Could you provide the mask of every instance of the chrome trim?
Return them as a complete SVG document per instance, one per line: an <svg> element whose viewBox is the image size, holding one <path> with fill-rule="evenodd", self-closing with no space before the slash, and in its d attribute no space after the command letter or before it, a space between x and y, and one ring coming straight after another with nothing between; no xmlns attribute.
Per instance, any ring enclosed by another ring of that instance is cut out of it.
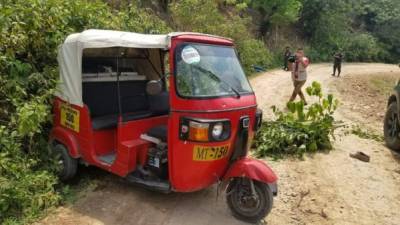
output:
<svg viewBox="0 0 400 225"><path fill-rule="evenodd" d="M243 124L242 123L243 128L249 128L250 121L249 117L245 118L244 118L242 122Z"/></svg>

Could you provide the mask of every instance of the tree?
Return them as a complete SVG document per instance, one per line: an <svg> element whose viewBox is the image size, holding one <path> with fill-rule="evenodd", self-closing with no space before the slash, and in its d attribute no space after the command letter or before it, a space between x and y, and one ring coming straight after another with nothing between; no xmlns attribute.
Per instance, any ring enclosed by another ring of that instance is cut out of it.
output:
<svg viewBox="0 0 400 225"><path fill-rule="evenodd" d="M304 36L307 40L311 41L311 43L325 49L332 49L339 48L345 37L347 37L350 29L348 13L351 8L348 0L337 0L333 1L323 0L303 0L303 5L304 9L301 14L301 18L300 23L303 28Z"/></svg>
<svg viewBox="0 0 400 225"><path fill-rule="evenodd" d="M302 7L302 4L300 0L253 0L251 4L252 7L258 9L261 14L262 18L260 25L260 32L263 36L272 28L270 27L276 26L287 25L297 21L299 18L299 13Z"/></svg>
<svg viewBox="0 0 400 225"><path fill-rule="evenodd" d="M391 62L395 62L396 59L400 58L400 41L399 43L400 35L400 5L398 0L381 0L371 1L363 0L361 4L361 11L359 16L366 30L371 33L383 44L385 49L388 51L388 55L382 56L385 61Z"/></svg>

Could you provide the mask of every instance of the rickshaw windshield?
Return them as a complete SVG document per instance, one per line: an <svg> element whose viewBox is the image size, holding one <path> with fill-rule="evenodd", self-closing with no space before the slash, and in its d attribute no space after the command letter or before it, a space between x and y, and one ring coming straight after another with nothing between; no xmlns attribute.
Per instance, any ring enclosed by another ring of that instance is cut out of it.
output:
<svg viewBox="0 0 400 225"><path fill-rule="evenodd" d="M233 47L201 44L185 43L178 46L175 53L176 67L176 83L178 95L185 97L201 98L204 97L214 97L235 95L239 97L242 94L252 93L252 90L240 64L235 51Z"/></svg>

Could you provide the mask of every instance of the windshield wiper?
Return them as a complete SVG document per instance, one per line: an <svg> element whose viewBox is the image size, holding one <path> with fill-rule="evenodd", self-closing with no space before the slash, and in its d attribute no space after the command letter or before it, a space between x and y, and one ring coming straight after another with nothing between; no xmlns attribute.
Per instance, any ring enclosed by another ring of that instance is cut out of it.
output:
<svg viewBox="0 0 400 225"><path fill-rule="evenodd" d="M242 97L241 96L238 90L234 88L231 84L226 81L222 79L211 71L208 70L195 65L191 65L195 68L202 72L207 74L215 80L217 80L219 82L223 83L228 86L228 88L234 92L237 97L238 98Z"/></svg>

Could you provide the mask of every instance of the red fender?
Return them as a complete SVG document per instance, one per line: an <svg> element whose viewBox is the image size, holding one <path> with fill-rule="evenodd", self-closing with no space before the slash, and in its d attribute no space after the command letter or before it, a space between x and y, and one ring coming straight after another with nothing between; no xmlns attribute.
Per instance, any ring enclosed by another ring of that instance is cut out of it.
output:
<svg viewBox="0 0 400 225"><path fill-rule="evenodd" d="M50 142L52 142L55 140L59 142L65 146L69 151L69 154L74 158L79 158L80 156L78 143L76 139L72 134L61 127L56 127L52 129L50 136Z"/></svg>
<svg viewBox="0 0 400 225"><path fill-rule="evenodd" d="M273 184L277 182L277 177L270 167L266 165L263 161L255 159L249 158L244 158L234 162L234 163L228 170L223 179L226 180L233 177L247 177L257 181L269 184Z"/></svg>

